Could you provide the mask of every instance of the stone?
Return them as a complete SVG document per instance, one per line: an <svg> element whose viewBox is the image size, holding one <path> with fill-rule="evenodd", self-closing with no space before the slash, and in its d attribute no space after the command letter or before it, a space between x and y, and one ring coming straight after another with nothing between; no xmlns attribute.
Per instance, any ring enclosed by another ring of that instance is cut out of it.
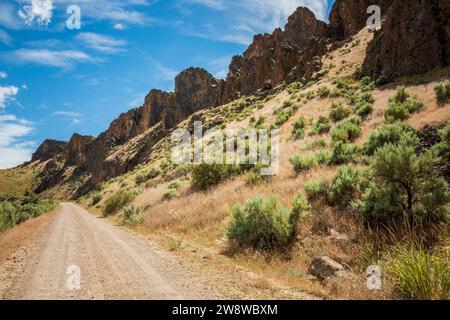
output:
<svg viewBox="0 0 450 320"><path fill-rule="evenodd" d="M333 277L339 277L343 275L345 271L343 266L339 263L326 256L322 256L314 259L309 268L308 273L322 280L324 280Z"/></svg>

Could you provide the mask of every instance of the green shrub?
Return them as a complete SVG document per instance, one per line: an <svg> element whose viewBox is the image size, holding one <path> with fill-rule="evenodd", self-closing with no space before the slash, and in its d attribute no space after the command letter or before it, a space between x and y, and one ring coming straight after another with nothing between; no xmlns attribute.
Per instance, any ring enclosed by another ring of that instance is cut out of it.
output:
<svg viewBox="0 0 450 320"><path fill-rule="evenodd" d="M361 120L359 117L353 117L341 123L333 130L331 134L333 142L341 141L345 143L349 142L353 142L354 140L360 136L362 130L360 126Z"/></svg>
<svg viewBox="0 0 450 320"><path fill-rule="evenodd" d="M134 200L135 196L135 194L130 192L126 192L121 190L117 192L105 201L105 206L103 210L103 214L104 216L108 216L116 213L129 204Z"/></svg>
<svg viewBox="0 0 450 320"><path fill-rule="evenodd" d="M330 117L332 121L337 122L342 120L346 118L351 115L352 110L350 108L343 106L340 102L339 104L333 103L331 109L330 113Z"/></svg>
<svg viewBox="0 0 450 320"><path fill-rule="evenodd" d="M372 104L364 102L361 102L356 105L356 111L357 115L363 118L365 118L369 116L373 111L374 108Z"/></svg>
<svg viewBox="0 0 450 320"><path fill-rule="evenodd" d="M312 150L318 148L325 148L327 145L326 141L324 139L321 139L310 142L303 147L303 150Z"/></svg>
<svg viewBox="0 0 450 320"><path fill-rule="evenodd" d="M150 171L140 175L136 176L135 181L137 185L143 184L149 180L156 178L160 173L160 171L154 168L153 167Z"/></svg>
<svg viewBox="0 0 450 320"><path fill-rule="evenodd" d="M373 174L370 185L358 206L365 219L370 222L385 224L393 222L398 224L406 222L416 225L425 222L441 221L447 219L449 212L446 206L450 199L450 195L447 184L443 178L438 175L435 169L436 160L434 155L430 152L417 156L413 147L405 143L401 143L397 145L388 144L379 149L375 154L371 167Z"/></svg>
<svg viewBox="0 0 450 320"><path fill-rule="evenodd" d="M321 98L325 98L329 96L330 94L330 89L326 87L320 87L318 90L318 94Z"/></svg>
<svg viewBox="0 0 450 320"><path fill-rule="evenodd" d="M253 170L249 171L245 173L245 180L247 185L252 186L262 183L268 180L270 180L271 176L265 175L261 175L260 170L260 168L256 168Z"/></svg>
<svg viewBox="0 0 450 320"><path fill-rule="evenodd" d="M97 193L95 194L94 194L92 198L91 205L94 206L98 204L102 199L102 195L98 193Z"/></svg>
<svg viewBox="0 0 450 320"><path fill-rule="evenodd" d="M315 122L310 133L310 135L315 135L327 133L330 131L331 127L330 119L326 117L322 116L320 116L316 123Z"/></svg>
<svg viewBox="0 0 450 320"><path fill-rule="evenodd" d="M366 76L361 79L360 86L361 91L366 92L366 91L370 91L374 90L376 85L375 81L373 81L370 77Z"/></svg>
<svg viewBox="0 0 450 320"><path fill-rule="evenodd" d="M163 201L167 201L172 199L178 197L179 195L176 189L167 189L164 193L162 199Z"/></svg>
<svg viewBox="0 0 450 320"><path fill-rule="evenodd" d="M358 169L352 166L343 166L338 169L338 171L331 184L329 194L329 199L332 204L342 204L347 205L351 203L355 198L362 190L364 185L363 173Z"/></svg>
<svg viewBox="0 0 450 320"><path fill-rule="evenodd" d="M328 196L329 188L329 183L327 179L324 178L320 180L311 181L307 182L304 186L304 190L309 200L316 200L323 197L325 198Z"/></svg>
<svg viewBox="0 0 450 320"><path fill-rule="evenodd" d="M331 154L328 150L322 149L315 155L316 160L319 165L327 165L330 163L331 159Z"/></svg>
<svg viewBox="0 0 450 320"><path fill-rule="evenodd" d="M0 201L0 233L19 224L24 222L29 219L37 217L44 213L49 212L57 206L58 202L50 200L40 200L31 195L19 200L8 200Z"/></svg>
<svg viewBox="0 0 450 320"><path fill-rule="evenodd" d="M450 102L450 81L445 81L436 85L434 90L435 90L437 102L442 105L443 104Z"/></svg>
<svg viewBox="0 0 450 320"><path fill-rule="evenodd" d="M282 109L276 112L276 117L275 124L276 126L280 126L287 122L292 115L293 113L291 109L287 110L287 111Z"/></svg>
<svg viewBox="0 0 450 320"><path fill-rule="evenodd" d="M302 117L301 117L294 123L293 128L292 134L294 138L294 139L299 140L304 138L305 134L305 129L307 125L307 121L306 118Z"/></svg>
<svg viewBox="0 0 450 320"><path fill-rule="evenodd" d="M239 166L232 165L218 164L210 164L202 163L194 167L192 173L192 186L197 190L206 190L212 187L217 185L225 180L230 177L240 172Z"/></svg>
<svg viewBox="0 0 450 320"><path fill-rule="evenodd" d="M393 124L383 124L378 128L370 135L369 140L365 143L363 148L365 154L369 155L373 155L377 150L387 144L397 144L401 141L409 144L415 146L418 142L418 138L414 129L409 125L405 123L395 123Z"/></svg>
<svg viewBox="0 0 450 320"><path fill-rule="evenodd" d="M399 87L395 96L389 99L389 105L385 112L385 118L387 122L403 121L409 118L411 114L420 110L424 105L416 98L411 98L404 86Z"/></svg>
<svg viewBox="0 0 450 320"><path fill-rule="evenodd" d="M300 198L296 199L294 208L291 212L278 203L277 199L273 195L266 200L259 198L250 199L242 209L238 204L233 208L233 220L227 230L227 236L231 244L240 247L249 247L263 250L284 249L292 244L296 238L297 225L301 216L308 207Z"/></svg>
<svg viewBox="0 0 450 320"><path fill-rule="evenodd" d="M416 248L404 246L395 249L391 255L387 265L387 271L395 281L402 294L408 299L419 300L450 300L450 263L448 255L434 255L421 248Z"/></svg>
<svg viewBox="0 0 450 320"><path fill-rule="evenodd" d="M144 218L142 214L142 209L139 207L132 206L128 206L122 211L121 216L126 223L139 224L143 222Z"/></svg>
<svg viewBox="0 0 450 320"><path fill-rule="evenodd" d="M182 184L180 180L174 180L176 181L172 181L168 186L169 189L173 189L177 190L181 185Z"/></svg>
<svg viewBox="0 0 450 320"><path fill-rule="evenodd" d="M303 158L298 156L295 156L290 159L290 161L294 168L294 170L297 174L311 169L319 165L315 157L307 157Z"/></svg>
<svg viewBox="0 0 450 320"><path fill-rule="evenodd" d="M334 143L330 161L330 164L335 165L339 165L348 163L353 162L355 162L356 159L355 159L359 152L359 150L358 146L349 145L342 142L343 141L337 141L339 142Z"/></svg>

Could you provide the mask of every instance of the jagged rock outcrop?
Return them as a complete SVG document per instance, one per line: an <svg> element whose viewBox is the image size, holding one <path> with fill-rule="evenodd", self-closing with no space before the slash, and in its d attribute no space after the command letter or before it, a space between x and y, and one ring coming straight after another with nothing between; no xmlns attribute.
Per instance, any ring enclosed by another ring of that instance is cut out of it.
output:
<svg viewBox="0 0 450 320"><path fill-rule="evenodd" d="M88 147L95 139L95 137L89 136L82 136L78 134L74 134L71 138L67 146L67 165L76 165L80 167L84 167L86 160L86 152Z"/></svg>
<svg viewBox="0 0 450 320"><path fill-rule="evenodd" d="M381 9L382 19L394 0L336 0L336 1L330 13L329 20L329 37L336 40L342 40L352 35L357 33L366 26L367 20L369 16L367 12L368 7L372 5L378 5Z"/></svg>
<svg viewBox="0 0 450 320"><path fill-rule="evenodd" d="M326 45L327 25L323 22L316 19L314 15L309 9L300 7L289 18L284 30L276 29L272 34L256 35L252 43L242 56L233 57L223 91L221 102L225 103L251 93L265 86L265 83L279 84L285 81L289 82L311 77L321 67L311 62L313 57L323 55L326 51Z"/></svg>
<svg viewBox="0 0 450 320"><path fill-rule="evenodd" d="M448 1L436 0L394 0L386 14L381 30L376 32L373 40L369 45L366 58L363 67L363 73L387 82L393 80L397 77L414 75L426 72L449 64L450 60L449 29L450 31L449 17L450 5Z"/></svg>
<svg viewBox="0 0 450 320"><path fill-rule="evenodd" d="M41 144L33 155L31 160L32 162L39 161L45 161L54 158L58 156L65 156L67 148L68 143L66 142L49 139L47 139Z"/></svg>

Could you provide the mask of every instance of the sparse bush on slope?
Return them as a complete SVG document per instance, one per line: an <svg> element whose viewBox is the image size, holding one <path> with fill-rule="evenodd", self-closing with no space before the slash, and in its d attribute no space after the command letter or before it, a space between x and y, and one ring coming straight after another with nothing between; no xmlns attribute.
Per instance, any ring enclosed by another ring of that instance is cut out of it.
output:
<svg viewBox="0 0 450 320"><path fill-rule="evenodd" d="M450 81L445 81L436 85L434 90L435 90L437 102L442 105L446 103L450 102Z"/></svg>
<svg viewBox="0 0 450 320"><path fill-rule="evenodd" d="M238 174L240 170L239 166L234 165L216 164L209 164L203 163L194 167L192 173L192 185L194 189L199 190L206 190L212 187L217 185L225 180L231 176Z"/></svg>
<svg viewBox="0 0 450 320"><path fill-rule="evenodd" d="M379 127L370 135L369 140L365 144L363 148L365 154L369 155L373 155L378 149L382 147L386 144L397 144L401 141L410 145L416 145L418 142L418 138L414 129L409 125L405 123L396 123L392 124L384 124Z"/></svg>
<svg viewBox="0 0 450 320"><path fill-rule="evenodd" d="M233 208L233 220L227 231L227 237L232 245L240 247L249 247L262 250L285 249L295 241L297 232L297 224L302 216L309 214L310 206L304 198L299 195L294 201L292 210L290 211L281 205L273 195L267 199L255 198L248 201L243 208L238 205Z"/></svg>
<svg viewBox="0 0 450 320"><path fill-rule="evenodd" d="M370 185L358 206L365 219L369 222L388 224L392 222L398 223L408 222L416 225L425 222L432 222L441 221L449 218L449 211L446 206L450 199L450 195L447 183L437 173L434 166L436 162L435 155L430 152L417 156L413 147L405 143L401 143L397 145L388 144L379 149L375 154L371 166L373 174Z"/></svg>
<svg viewBox="0 0 450 320"><path fill-rule="evenodd" d="M385 112L385 118L387 122L392 123L396 121L403 121L408 119L412 113L419 111L423 106L422 102L420 102L416 97L411 97L404 86L402 86L397 89L397 92L395 96L389 99L389 105Z"/></svg>
<svg viewBox="0 0 450 320"><path fill-rule="evenodd" d="M58 202L50 200L44 200L40 201L36 198L29 196L21 200L9 201L0 201L0 232L2 232L17 225L22 223L31 218L35 218L39 216L44 213L49 212L57 206Z"/></svg>
<svg viewBox="0 0 450 320"><path fill-rule="evenodd" d="M112 215L117 213L123 208L129 204L133 201L136 195L135 194L130 192L126 192L121 190L117 192L105 201L105 206L103 210L103 215L106 216Z"/></svg>
<svg viewBox="0 0 450 320"><path fill-rule="evenodd" d="M330 119L334 122L338 122L350 116L352 112L353 111L349 108L345 106L344 106L340 103L333 103L331 108L330 115Z"/></svg>
<svg viewBox="0 0 450 320"><path fill-rule="evenodd" d="M366 183L364 176L364 172L360 169L356 168L352 166L344 166L339 168L337 173L332 182L330 186L329 194L329 198L330 202L334 205L338 204L345 205L349 205L353 201L354 201L358 194L361 193Z"/></svg>

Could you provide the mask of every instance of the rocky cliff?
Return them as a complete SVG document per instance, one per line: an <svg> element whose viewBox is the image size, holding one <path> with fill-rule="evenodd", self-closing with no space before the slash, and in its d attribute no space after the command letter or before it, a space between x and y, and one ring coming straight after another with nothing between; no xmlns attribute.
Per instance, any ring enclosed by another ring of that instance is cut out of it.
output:
<svg viewBox="0 0 450 320"><path fill-rule="evenodd" d="M442 67L450 63L450 2L446 0L394 0L386 10L381 30L376 32L373 41L369 44L367 55L363 67L364 73L378 79L385 81L391 81L397 77L408 76L424 73L438 67Z"/></svg>
<svg viewBox="0 0 450 320"><path fill-rule="evenodd" d="M368 18L367 7L373 4L381 6L383 22L382 29L376 32L368 50L362 72L375 78L391 80L396 77L421 73L450 63L450 4L449 0L337 0L331 11L328 25L317 19L309 9L300 7L290 16L284 29L277 28L272 34L256 35L246 51L241 55L233 57L226 80L217 80L203 68L190 68L176 76L174 93L153 89L147 95L143 106L128 111L113 121L108 129L96 138L74 135L68 143L46 139L33 156L33 161L46 161L57 157L59 163L49 162L44 172L39 192L58 183L66 166L78 166L74 174L90 177L78 191L77 195L86 193L98 183L129 171L146 158L152 147L181 121L201 109L222 105L263 88L268 89L280 84L296 81L308 82L321 67L321 58L327 51L328 44L345 39L363 29ZM141 135L140 147L127 148L128 153L118 153L116 148Z"/></svg>

